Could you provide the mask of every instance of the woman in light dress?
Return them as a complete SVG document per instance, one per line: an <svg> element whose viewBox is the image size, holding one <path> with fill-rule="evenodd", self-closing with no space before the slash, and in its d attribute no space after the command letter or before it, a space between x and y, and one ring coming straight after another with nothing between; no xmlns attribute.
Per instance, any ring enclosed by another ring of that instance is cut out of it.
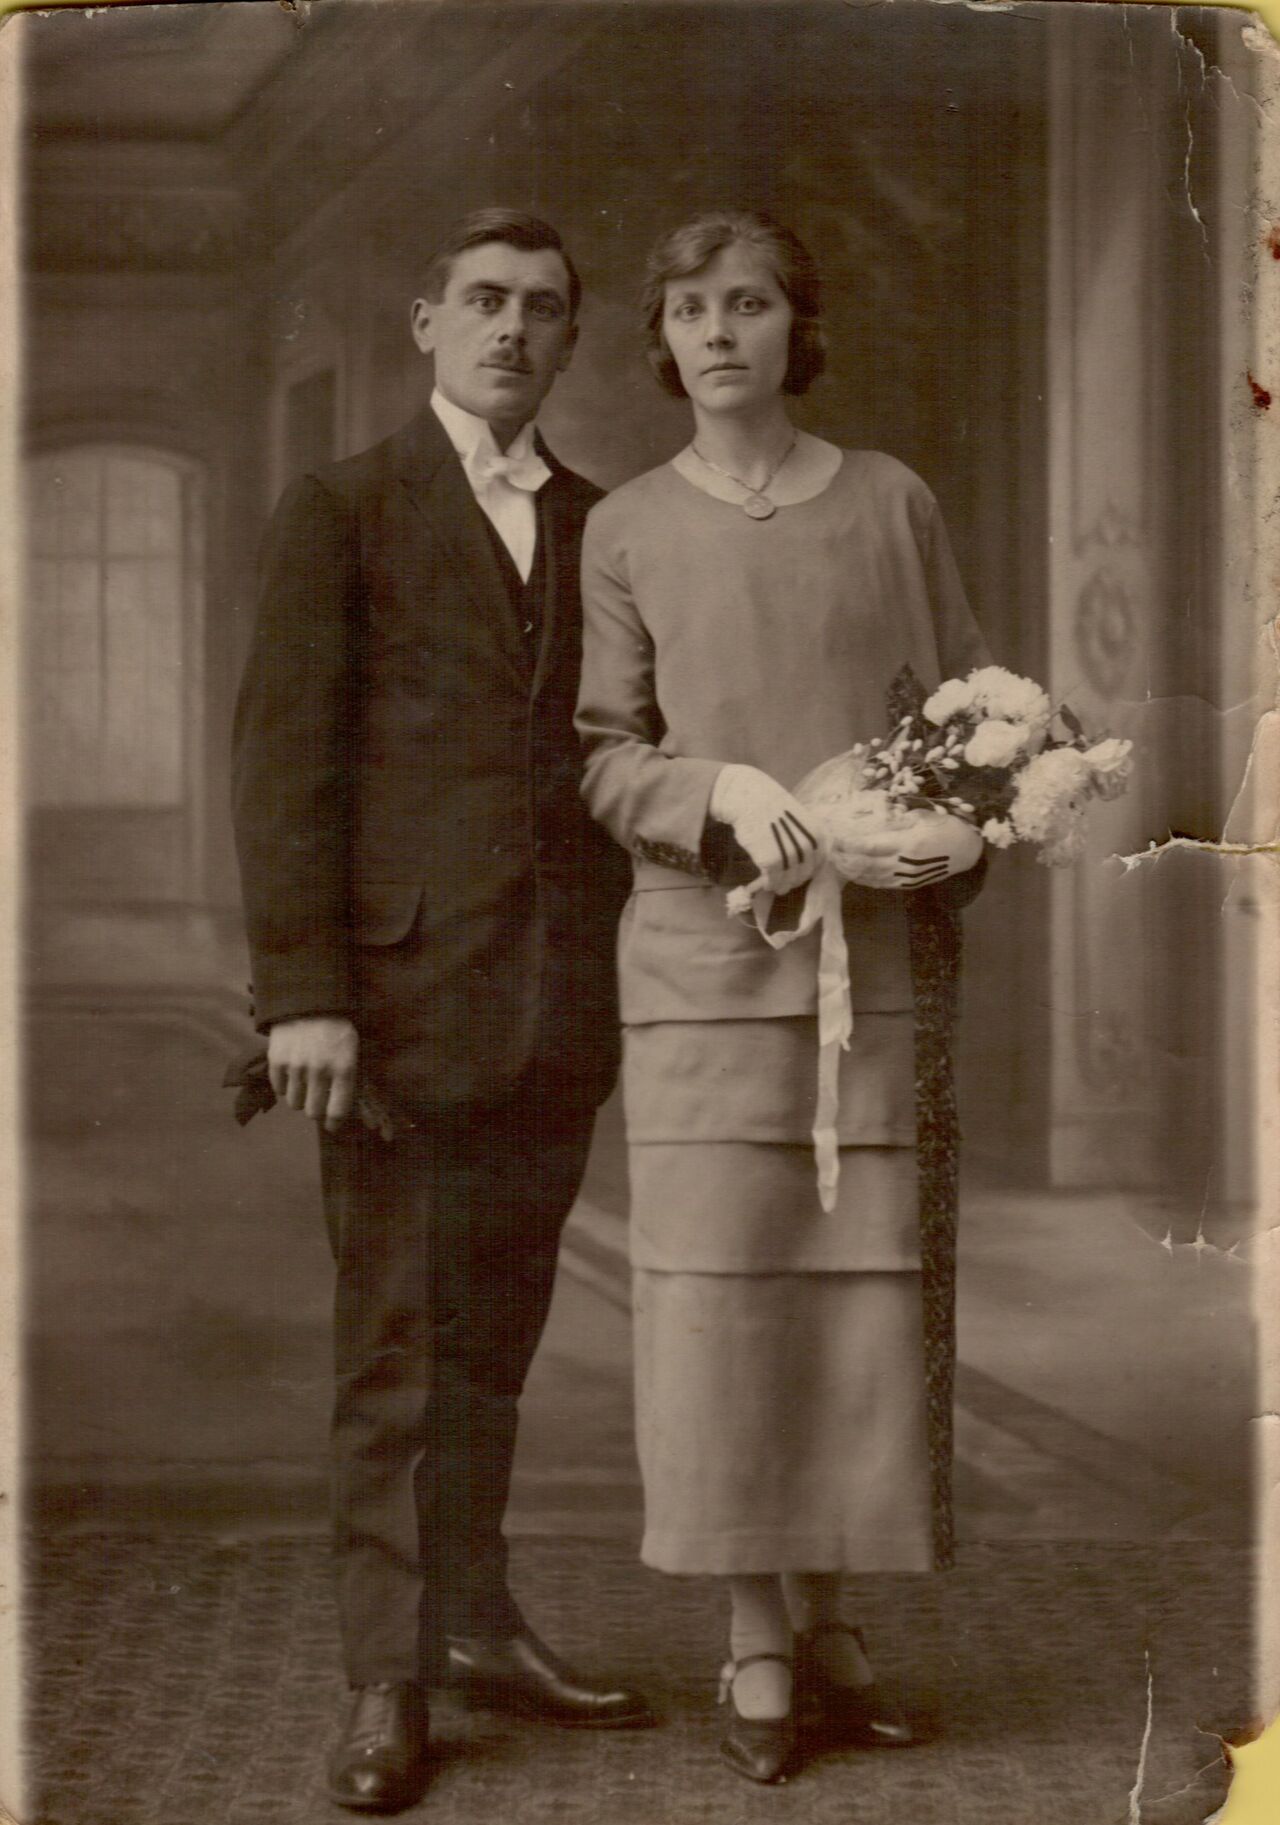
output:
<svg viewBox="0 0 1280 1825"><path fill-rule="evenodd" d="M954 1133L946 1061L956 908L973 890L980 843L966 824L933 815L925 844L874 834L843 902L854 1008L854 1041L840 1063L838 1199L829 1213L819 1205L811 1140L817 1065L817 933L773 951L751 921L726 915L725 886L733 880L782 894L801 888L822 860L821 834L790 790L817 764L887 729L886 691L907 661L928 689L985 661L934 498L921 480L889 455L844 449L794 427L786 407L823 369L819 284L809 254L790 231L754 212L702 214L661 239L650 257L645 294L648 353L660 384L692 403L694 438L669 462L623 485L591 512L583 546L584 661L579 713L588 806L634 858L634 885L619 938L630 1178L638 1440L646 1503L643 1561L661 1571L722 1577L730 1595L724 1757L750 1780L782 1780L814 1739L905 1745L912 1730L874 1679L861 1633L841 1610L843 1574L929 1570L948 1550Z"/></svg>

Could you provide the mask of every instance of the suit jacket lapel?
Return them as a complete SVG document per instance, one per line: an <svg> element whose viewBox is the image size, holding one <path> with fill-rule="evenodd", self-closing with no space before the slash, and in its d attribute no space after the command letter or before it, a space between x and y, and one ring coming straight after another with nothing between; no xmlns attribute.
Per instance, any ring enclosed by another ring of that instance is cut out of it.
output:
<svg viewBox="0 0 1280 1825"><path fill-rule="evenodd" d="M532 689L535 698L541 689L551 664L563 614L564 581L561 571L573 548L569 521L570 491L554 458L539 438L538 449L552 468L552 475L540 492L541 533L546 548L541 557L545 582L541 635L535 667Z"/></svg>
<svg viewBox="0 0 1280 1825"><path fill-rule="evenodd" d="M509 592L480 509L453 446L429 406L406 429L400 480L447 555L464 592L499 634L499 643L518 674L528 677L520 633Z"/></svg>

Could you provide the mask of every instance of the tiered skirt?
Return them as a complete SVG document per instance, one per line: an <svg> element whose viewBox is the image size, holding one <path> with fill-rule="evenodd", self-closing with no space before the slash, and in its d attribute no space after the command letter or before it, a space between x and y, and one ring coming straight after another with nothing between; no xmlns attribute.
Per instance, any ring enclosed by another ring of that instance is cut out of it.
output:
<svg viewBox="0 0 1280 1825"><path fill-rule="evenodd" d="M821 1211L809 1138L817 1064L816 1024L811 1018L659 1023L627 1029L624 1074L629 1140L638 1448L646 1496L645 1563L675 1573L928 1570L932 1555L916 1186L911 1020L908 1014L867 1014L855 1018L854 1044L841 1067L840 1182L835 1210Z"/></svg>

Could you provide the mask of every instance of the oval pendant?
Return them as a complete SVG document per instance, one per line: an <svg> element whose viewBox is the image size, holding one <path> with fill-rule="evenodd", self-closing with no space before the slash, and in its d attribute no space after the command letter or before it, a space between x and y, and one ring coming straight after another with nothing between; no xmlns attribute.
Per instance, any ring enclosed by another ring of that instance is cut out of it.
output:
<svg viewBox="0 0 1280 1825"><path fill-rule="evenodd" d="M763 520L773 516L775 512L775 503L762 495L753 493L742 503L744 512L750 517L756 520Z"/></svg>

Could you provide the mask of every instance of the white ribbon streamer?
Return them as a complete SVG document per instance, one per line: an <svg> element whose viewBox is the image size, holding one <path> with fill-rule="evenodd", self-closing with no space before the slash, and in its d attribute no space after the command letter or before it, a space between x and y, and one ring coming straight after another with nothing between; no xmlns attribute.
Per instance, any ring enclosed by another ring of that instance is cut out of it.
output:
<svg viewBox="0 0 1280 1825"><path fill-rule="evenodd" d="M819 1053L816 1109L812 1132L820 1202L826 1213L834 1209L839 1178L837 1126L839 1102L839 1054L849 1048L853 1027L849 967L841 904L843 880L830 862L824 863L808 883L799 921L794 928L772 932L767 928L775 897L766 891L748 899L741 888L729 896L729 912L750 912L761 935L774 950L780 950L819 926L820 930L817 999Z"/></svg>

